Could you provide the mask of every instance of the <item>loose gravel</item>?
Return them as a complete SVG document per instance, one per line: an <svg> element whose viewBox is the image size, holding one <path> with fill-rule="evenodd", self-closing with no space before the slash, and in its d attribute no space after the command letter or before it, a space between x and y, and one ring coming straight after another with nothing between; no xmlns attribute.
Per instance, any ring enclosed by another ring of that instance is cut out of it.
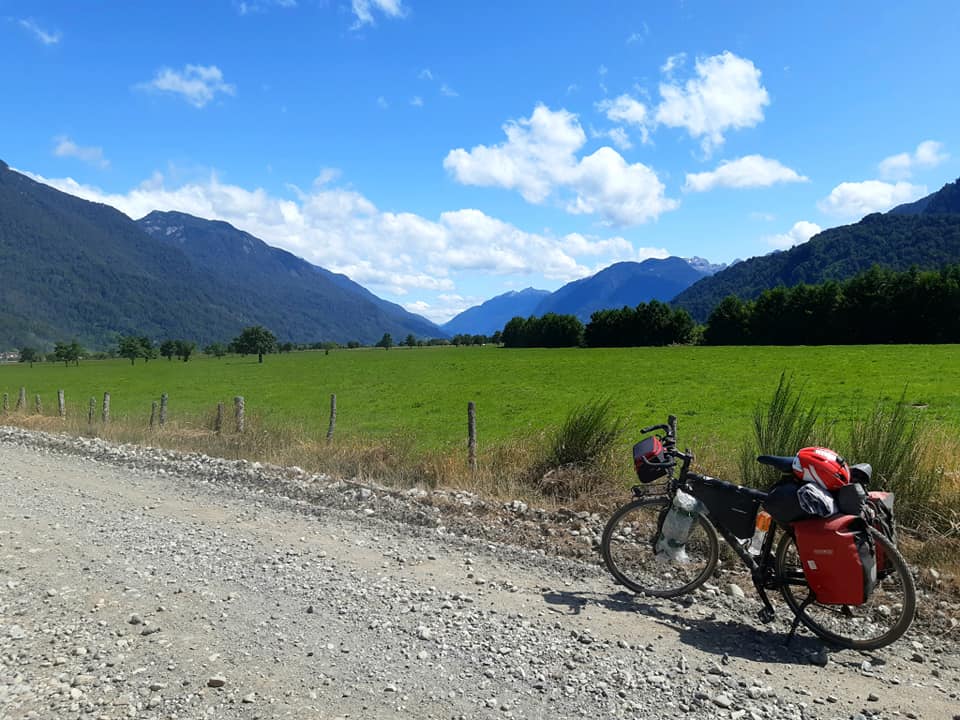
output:
<svg viewBox="0 0 960 720"><path fill-rule="evenodd" d="M604 518L584 513L542 511L519 502L494 503L467 493L395 489L270 466L0 427L0 718L662 718L960 718L959 606L933 593L921 592L919 621L903 640L878 652L834 651L803 632L786 646L789 612L779 604L780 618L769 626L756 623L757 603L741 576L727 570L693 595L675 602L635 597L620 590L598 564L596 546Z"/></svg>

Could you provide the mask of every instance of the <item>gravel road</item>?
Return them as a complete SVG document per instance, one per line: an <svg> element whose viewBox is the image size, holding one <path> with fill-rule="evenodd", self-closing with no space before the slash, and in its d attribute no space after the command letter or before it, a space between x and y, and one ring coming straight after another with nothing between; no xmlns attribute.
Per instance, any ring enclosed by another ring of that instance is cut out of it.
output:
<svg viewBox="0 0 960 720"><path fill-rule="evenodd" d="M904 640L872 654L827 650L808 634L785 646L788 610L772 626L755 625L756 601L731 594L732 573L683 602L655 601L623 593L599 566L592 546L601 517L535 511L520 503L498 506L462 493L400 492L283 469L0 427L0 718L664 718L960 718L959 607L930 594L921 598L922 618Z"/></svg>

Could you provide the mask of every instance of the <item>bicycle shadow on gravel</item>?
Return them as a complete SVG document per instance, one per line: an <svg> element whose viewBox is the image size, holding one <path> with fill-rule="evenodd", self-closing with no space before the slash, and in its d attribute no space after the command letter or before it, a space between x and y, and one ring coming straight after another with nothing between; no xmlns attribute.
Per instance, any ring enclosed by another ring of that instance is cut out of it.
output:
<svg viewBox="0 0 960 720"><path fill-rule="evenodd" d="M645 599L623 591L608 595L586 592L551 591L543 593L543 598L552 610L564 605L568 611L564 615L580 615L587 606L598 606L611 611L641 614L674 631L679 642L709 654L769 663L803 665L811 663L811 657L830 649L820 640L812 636L796 634L788 645L786 631L774 624L759 627L733 619L693 617L650 602ZM645 638L634 638L633 642L639 643ZM630 643L631 638L623 638Z"/></svg>

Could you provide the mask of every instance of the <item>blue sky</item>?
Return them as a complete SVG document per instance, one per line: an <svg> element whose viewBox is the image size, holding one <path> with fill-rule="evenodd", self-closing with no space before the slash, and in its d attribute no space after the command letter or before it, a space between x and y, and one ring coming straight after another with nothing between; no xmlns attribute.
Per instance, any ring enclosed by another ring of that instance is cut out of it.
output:
<svg viewBox="0 0 960 720"><path fill-rule="evenodd" d="M113 3L0 0L0 159L67 192L110 203L136 219L153 209L172 209L222 219L324 267L343 272L377 293L437 321L499 293L528 286L552 289L620 260L676 255L726 262L802 242L816 232L921 196L960 176L960 95L957 91L960 4L952 2L883 3L547 2L384 0L222 0Z"/></svg>

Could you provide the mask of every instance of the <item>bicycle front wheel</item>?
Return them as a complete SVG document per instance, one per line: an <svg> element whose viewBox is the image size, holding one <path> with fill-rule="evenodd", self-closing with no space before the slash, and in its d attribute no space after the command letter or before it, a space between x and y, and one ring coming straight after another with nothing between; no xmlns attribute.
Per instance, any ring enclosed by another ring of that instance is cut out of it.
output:
<svg viewBox="0 0 960 720"><path fill-rule="evenodd" d="M781 587L782 595L794 613L806 627L825 640L836 645L859 650L872 650L888 645L901 637L911 624L916 610L916 594L914 582L905 560L893 544L882 534L871 528L870 532L885 558L884 568L878 568L878 581L867 603L860 605L824 605L810 600L811 591L806 583L794 538L789 534L783 534L776 553L777 574L784 583Z"/></svg>
<svg viewBox="0 0 960 720"><path fill-rule="evenodd" d="M601 548L605 564L617 581L634 592L659 597L672 597L689 593L705 582L715 570L718 558L718 539L715 529L703 515L697 515L684 551L679 557L671 558L656 553L656 544L662 517L669 509L671 500L666 497L640 498L618 509L608 522L603 534Z"/></svg>

